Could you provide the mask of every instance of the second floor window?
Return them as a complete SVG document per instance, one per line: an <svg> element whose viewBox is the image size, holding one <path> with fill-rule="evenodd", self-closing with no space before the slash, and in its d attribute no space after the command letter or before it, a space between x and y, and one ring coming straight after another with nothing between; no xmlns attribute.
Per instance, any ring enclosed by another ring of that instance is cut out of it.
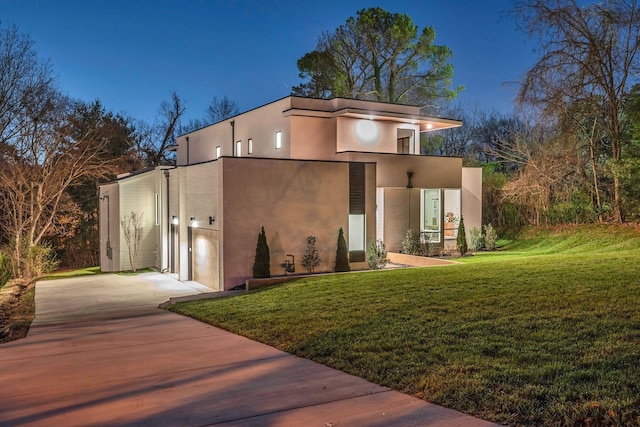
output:
<svg viewBox="0 0 640 427"><path fill-rule="evenodd" d="M221 148L222 147L218 146L216 148L216 159L219 159L221 156Z"/></svg>
<svg viewBox="0 0 640 427"><path fill-rule="evenodd" d="M276 131L275 136L275 148L278 149L282 148L282 132L280 131Z"/></svg>
<svg viewBox="0 0 640 427"><path fill-rule="evenodd" d="M241 141L237 141L236 144L236 155L237 157L241 157L242 155L242 143Z"/></svg>

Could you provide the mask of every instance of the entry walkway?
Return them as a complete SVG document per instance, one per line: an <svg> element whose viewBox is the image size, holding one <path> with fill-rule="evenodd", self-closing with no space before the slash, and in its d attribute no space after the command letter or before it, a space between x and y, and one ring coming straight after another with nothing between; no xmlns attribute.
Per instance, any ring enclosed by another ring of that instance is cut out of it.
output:
<svg viewBox="0 0 640 427"><path fill-rule="evenodd" d="M493 424L409 396L188 318L158 309L157 305L173 297L211 291L194 283L182 283L159 274L151 273L133 277L105 275L41 282L36 285L36 318L26 339L0 345L0 426L104 425L231 426L488 426Z"/></svg>

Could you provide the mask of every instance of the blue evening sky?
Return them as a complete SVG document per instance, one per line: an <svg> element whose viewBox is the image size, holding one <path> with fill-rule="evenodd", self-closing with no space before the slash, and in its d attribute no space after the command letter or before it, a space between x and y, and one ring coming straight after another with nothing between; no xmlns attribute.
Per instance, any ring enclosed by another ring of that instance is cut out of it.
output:
<svg viewBox="0 0 640 427"><path fill-rule="evenodd" d="M33 39L39 56L51 61L61 89L70 96L88 101L99 98L108 110L125 113L135 119L152 120L161 101L168 99L173 89L186 101L186 118L200 118L213 96L226 96L237 102L241 112L289 95L292 86L300 83L296 61L314 48L322 31L332 31L360 9L379 6L389 11L409 14L419 29L432 25L436 32L436 43L449 46L453 51L454 85L463 85L466 89L457 99L465 107L509 113L513 110L514 87L504 86L508 82L516 82L533 62L532 45L516 29L514 20L504 15L513 2L506 0L404 0L331 0L315 1L297 0L157 1L87 0L68 1L46 0L0 0L0 19L3 27L14 24Z"/></svg>

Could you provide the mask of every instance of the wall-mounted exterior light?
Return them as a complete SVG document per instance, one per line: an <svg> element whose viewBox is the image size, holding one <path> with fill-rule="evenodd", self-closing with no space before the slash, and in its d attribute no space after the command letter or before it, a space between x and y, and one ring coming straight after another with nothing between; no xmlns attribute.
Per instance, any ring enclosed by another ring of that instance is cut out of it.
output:
<svg viewBox="0 0 640 427"><path fill-rule="evenodd" d="M214 223L215 219L215 217L213 216L209 216L209 225L212 225Z"/></svg>
<svg viewBox="0 0 640 427"><path fill-rule="evenodd" d="M172 218L172 222L174 225L178 225L179 223L178 217L175 215L173 215Z"/></svg>

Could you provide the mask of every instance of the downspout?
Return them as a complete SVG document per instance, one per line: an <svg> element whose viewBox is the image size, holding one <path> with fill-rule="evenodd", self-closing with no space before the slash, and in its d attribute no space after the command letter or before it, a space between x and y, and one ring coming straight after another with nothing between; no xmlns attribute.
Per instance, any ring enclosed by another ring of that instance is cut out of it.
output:
<svg viewBox="0 0 640 427"><path fill-rule="evenodd" d="M231 144L232 148L231 152L234 157L235 157L236 153L235 152L235 121L231 119L230 124L232 129L231 138Z"/></svg>
<svg viewBox="0 0 640 427"><path fill-rule="evenodd" d="M170 182L170 174L168 170L165 170L164 173L166 180L166 199L167 207L166 212L167 216L166 217L166 227L167 233L165 242L166 252L166 260L167 262L166 269L167 272L170 268L170 247L169 243L170 235L170 203L170 190L169 186Z"/></svg>
<svg viewBox="0 0 640 427"><path fill-rule="evenodd" d="M189 163L189 136L186 136L186 164L188 167Z"/></svg>

